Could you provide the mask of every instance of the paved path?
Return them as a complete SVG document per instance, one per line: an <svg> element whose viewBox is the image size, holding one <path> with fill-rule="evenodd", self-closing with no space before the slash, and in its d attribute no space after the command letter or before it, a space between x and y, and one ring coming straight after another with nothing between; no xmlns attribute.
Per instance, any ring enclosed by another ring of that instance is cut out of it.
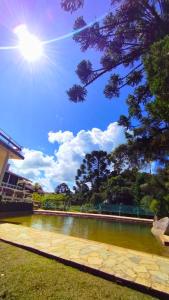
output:
<svg viewBox="0 0 169 300"><path fill-rule="evenodd" d="M0 225L0 239L22 246L26 248L33 249L60 259L72 265L80 268L80 266L87 267L87 271L94 270L96 274L101 275L106 274L110 279L117 278L123 282L136 285L138 287L140 286L169 294L169 263L169 259L136 251L93 241L77 238L51 232L43 231L19 225L5 223Z"/></svg>
<svg viewBox="0 0 169 300"><path fill-rule="evenodd" d="M34 210L34 214L38 214L53 215L70 216L76 217L91 218L109 220L118 220L126 222L130 222L135 223L133 222L142 223L146 223L151 224L153 223L153 219L142 218L132 217L123 216L113 215L100 214L76 212L63 211L59 211L47 210L37 209L39 210Z"/></svg>

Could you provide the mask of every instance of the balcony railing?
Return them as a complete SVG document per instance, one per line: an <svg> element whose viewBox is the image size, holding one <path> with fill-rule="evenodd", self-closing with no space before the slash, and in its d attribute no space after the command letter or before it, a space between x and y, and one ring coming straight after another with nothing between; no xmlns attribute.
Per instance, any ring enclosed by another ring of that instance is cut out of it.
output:
<svg viewBox="0 0 169 300"><path fill-rule="evenodd" d="M2 196L2 197L1 201L4 202L19 202L32 203L33 202L31 198L19 198L17 197L13 199L12 197L8 196Z"/></svg>
<svg viewBox="0 0 169 300"><path fill-rule="evenodd" d="M0 201L5 202L22 202L31 203L32 201L32 195L29 190L26 190L25 188L15 185L13 185L6 183L3 182L0 187L0 191L1 199ZM8 191L12 192L12 195L8 195L6 194L6 190L10 190ZM23 193L21 194L23 195L18 195L17 192Z"/></svg>
<svg viewBox="0 0 169 300"><path fill-rule="evenodd" d="M23 187L16 185L14 185L2 182L1 186L4 187L14 190L16 190L23 191Z"/></svg>

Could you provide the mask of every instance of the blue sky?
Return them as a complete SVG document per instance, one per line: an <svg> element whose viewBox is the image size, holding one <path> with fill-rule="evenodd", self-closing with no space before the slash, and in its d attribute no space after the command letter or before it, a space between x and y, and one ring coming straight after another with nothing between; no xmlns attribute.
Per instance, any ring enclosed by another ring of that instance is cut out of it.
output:
<svg viewBox="0 0 169 300"><path fill-rule="evenodd" d="M78 44L73 41L72 37L47 46L45 50L49 58L47 62L41 61L33 63L32 69L17 50L0 51L0 75L1 105L1 128L14 138L28 151L34 151L45 158L53 158L56 164L58 159L57 154L60 148L64 143L65 131L73 134L72 139L77 137L82 130L91 133L93 128L98 128L102 133L107 131L109 125L117 121L120 115L127 113L127 108L125 104L125 98L127 94L127 89L122 92L120 99L106 100L103 94L103 89L108 77L101 78L88 88L87 102L76 104L69 101L66 92L74 83L78 83L78 79L75 73L76 66L83 59L90 59L96 67L99 66L100 53L97 53L93 50L82 53ZM17 0L2 0L0 6L0 46L15 44L17 43L15 36L12 32L14 27L21 23L25 23L31 32L35 34L44 41L67 33L72 31L74 21L78 15L84 15L86 20L90 22L108 12L110 0L98 1L93 1L87 0L83 9L72 15L63 11L60 7L60 0L29 0L25 1ZM29 171L33 172L26 159L27 166L23 165L14 164L14 170L34 180L39 180L43 183L44 177L47 181L50 176L50 188L48 183L43 185L49 189L57 182L64 180L64 176L60 178L55 174L52 180L52 173L48 174L45 169L39 167L39 174L37 171L38 166L34 163L34 174ZM49 132L57 133L61 131L62 138L57 136L50 142L48 136ZM98 147L104 148L101 142L94 141L91 148L87 148L88 151ZM117 129L122 142L125 140L121 130ZM112 147L117 143L113 140L116 133L112 134L112 138L109 134L109 139L113 141ZM73 172L72 179L66 181L71 184L73 181ZM105 146L105 150L110 150L110 146ZM70 142L70 134L68 134L69 138L66 142ZM84 156L85 150L81 156Z"/></svg>

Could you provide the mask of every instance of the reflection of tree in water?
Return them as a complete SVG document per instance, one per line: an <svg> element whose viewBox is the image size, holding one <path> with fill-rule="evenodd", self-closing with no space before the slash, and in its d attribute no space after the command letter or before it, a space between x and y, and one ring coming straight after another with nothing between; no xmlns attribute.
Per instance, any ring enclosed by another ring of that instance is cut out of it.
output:
<svg viewBox="0 0 169 300"><path fill-rule="evenodd" d="M63 221L62 233L68 235L72 235L72 231L74 226L74 221L75 219L71 217L66 217L64 218L60 217L64 220Z"/></svg>

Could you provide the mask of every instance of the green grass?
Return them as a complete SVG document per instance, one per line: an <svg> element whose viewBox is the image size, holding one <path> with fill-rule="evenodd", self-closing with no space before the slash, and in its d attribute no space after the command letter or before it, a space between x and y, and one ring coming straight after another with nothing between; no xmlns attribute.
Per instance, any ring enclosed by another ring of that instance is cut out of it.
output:
<svg viewBox="0 0 169 300"><path fill-rule="evenodd" d="M57 262L54 260L45 258L25 250L0 242L0 299L16 300L14 299L23 300L44 300L48 299L53 300L91 300L99 299L126 300L131 299L135 300L156 299L151 297L119 285L80 271Z"/></svg>
<svg viewBox="0 0 169 300"><path fill-rule="evenodd" d="M70 209L68 210L71 212L81 212L81 206L75 205L71 205Z"/></svg>

